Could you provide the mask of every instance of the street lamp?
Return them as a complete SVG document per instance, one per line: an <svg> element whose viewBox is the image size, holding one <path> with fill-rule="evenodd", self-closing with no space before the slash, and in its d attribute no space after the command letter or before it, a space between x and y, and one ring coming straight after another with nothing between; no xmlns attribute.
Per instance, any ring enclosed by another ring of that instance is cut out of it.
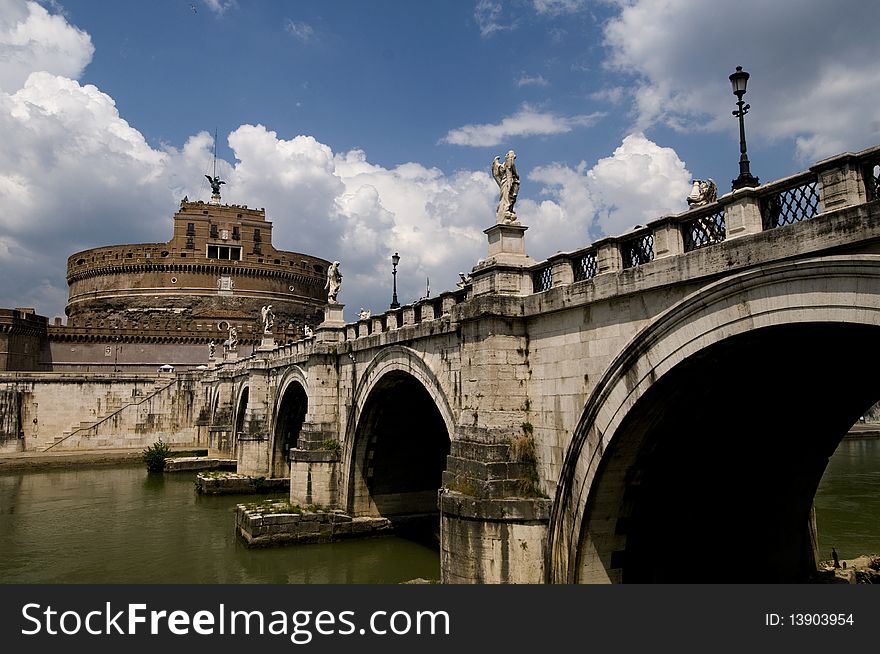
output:
<svg viewBox="0 0 880 654"><path fill-rule="evenodd" d="M393 276L393 294L392 301L390 305L390 309L396 309L400 307L398 300L397 294L396 283L397 266L400 260L399 254L396 251L391 258L393 266L392 274Z"/></svg>
<svg viewBox="0 0 880 654"><path fill-rule="evenodd" d="M746 91L749 73L743 71L741 66L736 66L736 72L729 76L734 95L738 98L737 104L738 110L733 111L732 115L739 118L740 138L740 174L732 183L732 190L748 187L754 187L759 185L759 180L750 173L746 144L744 124L744 118L751 106L742 102Z"/></svg>

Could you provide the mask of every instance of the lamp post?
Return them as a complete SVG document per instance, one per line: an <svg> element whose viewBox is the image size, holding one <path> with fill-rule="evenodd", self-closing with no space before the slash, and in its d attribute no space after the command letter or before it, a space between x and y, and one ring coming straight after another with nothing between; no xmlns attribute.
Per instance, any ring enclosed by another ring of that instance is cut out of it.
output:
<svg viewBox="0 0 880 654"><path fill-rule="evenodd" d="M400 260L399 254L396 251L391 258L393 266L392 274L393 276L393 294L392 301L390 305L390 309L396 309L400 307L398 300L396 286L396 282L397 266Z"/></svg>
<svg viewBox="0 0 880 654"><path fill-rule="evenodd" d="M743 98L746 92L749 73L743 71L741 66L736 66L736 72L729 76L734 95L738 98L737 104L738 108L731 114L739 119L740 137L740 174L732 183L732 190L748 187L754 187L759 185L759 180L750 173L746 144L744 122L744 118L751 106L744 103Z"/></svg>

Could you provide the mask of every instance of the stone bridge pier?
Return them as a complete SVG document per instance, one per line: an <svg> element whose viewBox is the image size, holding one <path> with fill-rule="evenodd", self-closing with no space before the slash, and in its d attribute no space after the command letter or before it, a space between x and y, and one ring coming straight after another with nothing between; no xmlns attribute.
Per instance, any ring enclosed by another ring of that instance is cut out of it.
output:
<svg viewBox="0 0 880 654"><path fill-rule="evenodd" d="M730 193L711 203L537 263L526 255L524 224L506 222L487 229L488 254L461 288L356 322L345 322L343 305L327 305L324 321L311 337L222 364L204 374L200 426L213 444L235 452L242 472L291 478L291 502L342 508L354 515L386 516L403 529L417 522L434 530L441 555L441 580L448 583L603 583L659 581L803 581L815 567L812 500L830 455L857 417L880 397L880 230L880 147L829 159L784 180ZM749 556L760 556L763 566L748 565Z"/></svg>

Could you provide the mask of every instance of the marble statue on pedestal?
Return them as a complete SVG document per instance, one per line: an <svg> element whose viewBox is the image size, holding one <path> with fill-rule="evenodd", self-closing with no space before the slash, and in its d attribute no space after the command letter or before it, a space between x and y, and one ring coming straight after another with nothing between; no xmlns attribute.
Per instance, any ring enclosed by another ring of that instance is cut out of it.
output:
<svg viewBox="0 0 880 654"><path fill-rule="evenodd" d="M261 316L263 324L263 334L271 334L274 323L274 314L272 310L272 305L267 305L262 307L261 312Z"/></svg>
<svg viewBox="0 0 880 654"><path fill-rule="evenodd" d="M514 207L517 197L520 183L515 164L516 156L514 150L509 150L506 155L504 163L500 163L500 159L497 155L492 162L492 174L500 189L500 198L496 213L496 223L511 223L516 221L516 215L514 211Z"/></svg>
<svg viewBox="0 0 880 654"><path fill-rule="evenodd" d="M335 261L328 267L327 278L324 289L328 290L328 303L337 304L337 296L341 287L342 279L342 275L339 270L340 263L339 261Z"/></svg>

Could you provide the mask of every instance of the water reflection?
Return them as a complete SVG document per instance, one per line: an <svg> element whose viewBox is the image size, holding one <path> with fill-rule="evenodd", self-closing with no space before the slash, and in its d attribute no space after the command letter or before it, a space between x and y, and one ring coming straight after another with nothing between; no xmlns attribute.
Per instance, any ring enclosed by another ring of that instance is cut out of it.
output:
<svg viewBox="0 0 880 654"><path fill-rule="evenodd" d="M195 492L192 475L148 474L142 466L0 474L0 583L395 583L419 577L433 579L439 578L439 558L436 548L394 537L315 545L248 550L233 534L234 504L259 497L204 497ZM880 439L844 440L831 460L815 497L821 558L829 558L832 545L843 559L880 551Z"/></svg>
<svg viewBox="0 0 880 654"><path fill-rule="evenodd" d="M836 547L841 559L850 559L865 554L880 554L880 459L880 439L876 438L848 439L841 442L831 459L818 488L815 500L819 541L819 559L831 559L831 547Z"/></svg>
<svg viewBox="0 0 880 654"><path fill-rule="evenodd" d="M437 551L407 540L393 537L328 544L247 550L233 534L234 504L257 497L209 497L196 494L192 474L164 475L148 474L142 466L16 473L0 475L0 580L4 583L396 583L418 577L439 578L439 556Z"/></svg>

